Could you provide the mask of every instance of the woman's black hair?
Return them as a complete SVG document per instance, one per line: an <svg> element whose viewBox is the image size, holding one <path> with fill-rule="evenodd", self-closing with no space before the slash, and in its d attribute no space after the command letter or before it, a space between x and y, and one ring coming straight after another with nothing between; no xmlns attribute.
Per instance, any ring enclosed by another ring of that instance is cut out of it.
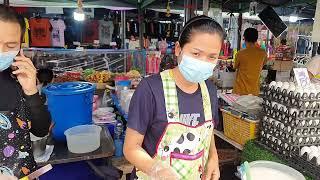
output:
<svg viewBox="0 0 320 180"><path fill-rule="evenodd" d="M6 22L15 23L19 24L21 31L21 38L22 40L25 32L26 26L26 25L23 17L17 14L12 8L2 5L0 5L0 21Z"/></svg>
<svg viewBox="0 0 320 180"><path fill-rule="evenodd" d="M191 41L191 37L193 33L198 32L214 34L217 34L222 37L221 38L223 41L225 34L224 29L223 29L219 23L218 23L213 19L207 16L203 15L201 16L197 16L195 17L190 19L185 25L181 32L178 40L181 48L183 48L185 44L189 43Z"/></svg>
<svg viewBox="0 0 320 180"><path fill-rule="evenodd" d="M40 83L43 83L43 86L45 86L50 83L51 83L54 77L54 74L52 70L48 69L39 69L37 73L37 77Z"/></svg>

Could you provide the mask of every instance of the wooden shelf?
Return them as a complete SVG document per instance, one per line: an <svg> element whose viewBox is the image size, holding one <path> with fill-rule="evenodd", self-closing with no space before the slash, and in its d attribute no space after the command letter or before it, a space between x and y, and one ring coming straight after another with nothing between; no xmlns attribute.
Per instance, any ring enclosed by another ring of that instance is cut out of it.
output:
<svg viewBox="0 0 320 180"><path fill-rule="evenodd" d="M242 151L243 149L243 145L242 145L238 143L233 140L232 140L224 135L224 133L220 131L216 130L214 130L214 134L220 138L227 142L236 148Z"/></svg>

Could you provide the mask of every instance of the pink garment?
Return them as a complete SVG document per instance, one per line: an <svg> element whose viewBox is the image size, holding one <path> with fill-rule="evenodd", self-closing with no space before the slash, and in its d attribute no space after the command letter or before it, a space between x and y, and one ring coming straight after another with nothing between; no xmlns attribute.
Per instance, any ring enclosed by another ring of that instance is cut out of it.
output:
<svg viewBox="0 0 320 180"><path fill-rule="evenodd" d="M167 42L165 41L160 41L159 44L159 49L163 55L164 54L165 54L167 50L168 46Z"/></svg>
<svg viewBox="0 0 320 180"><path fill-rule="evenodd" d="M60 19L58 20L51 19L50 21L52 28L52 46L55 47L64 47L65 45L64 30L65 32L66 27L64 21Z"/></svg>

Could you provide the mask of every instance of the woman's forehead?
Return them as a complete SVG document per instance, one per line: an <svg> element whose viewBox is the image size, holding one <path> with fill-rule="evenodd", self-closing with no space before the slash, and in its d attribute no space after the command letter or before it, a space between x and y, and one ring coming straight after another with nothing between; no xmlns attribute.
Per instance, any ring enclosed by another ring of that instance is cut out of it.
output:
<svg viewBox="0 0 320 180"><path fill-rule="evenodd" d="M9 22L5 22L0 20L0 42L5 43L11 43L20 42L21 36L21 32L20 25L17 23Z"/></svg>
<svg viewBox="0 0 320 180"><path fill-rule="evenodd" d="M191 50L192 49L207 52L211 52L216 50L220 51L222 43L220 35L216 33L193 33L191 37L189 42L185 45L185 47Z"/></svg>

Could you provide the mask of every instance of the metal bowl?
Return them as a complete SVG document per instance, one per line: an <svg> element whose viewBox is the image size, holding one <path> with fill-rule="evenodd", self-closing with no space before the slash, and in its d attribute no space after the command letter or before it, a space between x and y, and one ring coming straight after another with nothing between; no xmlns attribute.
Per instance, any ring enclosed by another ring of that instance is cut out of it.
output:
<svg viewBox="0 0 320 180"><path fill-rule="evenodd" d="M34 157L39 157L45 154L46 147L48 138L48 135L44 137L40 138L41 137L37 137L30 133L30 137L32 144L32 148Z"/></svg>

